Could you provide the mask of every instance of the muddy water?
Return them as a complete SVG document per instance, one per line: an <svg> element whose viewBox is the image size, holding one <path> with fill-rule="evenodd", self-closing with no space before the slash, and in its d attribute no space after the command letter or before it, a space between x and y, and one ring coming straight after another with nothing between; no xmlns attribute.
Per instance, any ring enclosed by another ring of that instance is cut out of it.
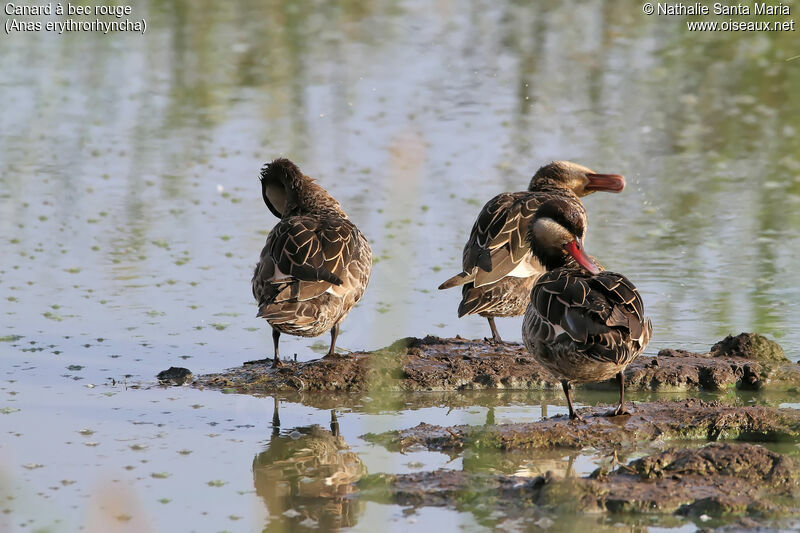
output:
<svg viewBox="0 0 800 533"><path fill-rule="evenodd" d="M587 248L605 264L626 274L640 286L656 331L649 353L667 346L703 350L728 332L759 331L779 340L793 360L800 358L800 334L794 327L800 299L800 151L800 104L796 97L800 66L783 60L799 53L791 34L686 34L680 21L643 17L635 2L537 3L535 7L511 2L436 3L414 2L144 2L134 7L149 23L146 35L36 34L4 36L0 56L0 314L0 485L0 530L106 530L111 526L141 530L244 530L331 526L316 514L286 516L276 495L263 493L253 461L273 445L272 400L179 389L146 389L156 372L173 364L206 373L269 354L270 334L255 315L248 279L267 231L276 222L259 199L257 169L279 153L293 158L337 197L372 243L377 260L369 291L344 324L339 344L348 349L376 348L405 335L482 336L489 332L482 318L456 319L457 291L439 293L434 287L458 269L461 247L481 203L499 191L522 189L540 163L566 157L604 171L625 173L630 187L620 196L594 195L586 200L591 225ZM493 402L477 397L473 406L422 405L410 397L386 410L370 409L371 397L348 405L340 419L341 435L370 473L460 467L462 459L424 452L403 456L366 445L359 434L429 423L484 423ZM398 507L363 503L341 505L342 526L367 531L388 520L396 530L458 524L468 531L484 528L472 514L432 508L409 516ZM329 407L288 398L282 405L280 435L303 437L303 428L329 424ZM542 405L523 395L494 406L497 422L541 417ZM306 360L325 348L323 341L284 337L283 352ZM498 320L504 338L519 339L520 319ZM572 461L579 473L590 472L601 459L587 454ZM565 411L557 395L544 402L548 415ZM581 395L584 402L613 401L612 395ZM544 469L531 458L522 469Z"/></svg>

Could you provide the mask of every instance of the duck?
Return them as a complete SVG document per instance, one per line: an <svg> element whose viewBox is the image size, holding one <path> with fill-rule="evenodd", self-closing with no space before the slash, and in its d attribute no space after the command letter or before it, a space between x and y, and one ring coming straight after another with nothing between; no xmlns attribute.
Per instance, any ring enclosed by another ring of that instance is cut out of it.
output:
<svg viewBox="0 0 800 533"><path fill-rule="evenodd" d="M532 252L526 234L533 214L542 203L551 199L560 199L571 204L573 209L585 214L581 198L597 191L620 193L625 187L625 178L618 174L600 174L584 166L568 161L559 160L540 167L532 178L526 191L501 193L487 202L479 213L463 250L462 271L441 284L439 290L462 286L462 297L458 309L458 318L475 313L487 319L492 333L491 342L503 343L495 324L495 317L523 316L528 305L530 292L536 280L545 271Z"/></svg>
<svg viewBox="0 0 800 533"><path fill-rule="evenodd" d="M573 384L605 381L615 377L619 388L619 405L607 415L614 416L629 414L624 401L624 369L643 352L652 335L652 322L645 316L642 298L634 284L624 275L606 270L591 256L586 253L583 242L586 228L585 215L571 203L558 199L551 199L541 204L532 217L528 233L531 249L546 271L538 278L531 291L523 322L522 333L524 345L534 358L560 382L566 396L570 419L583 419L574 411L571 392Z"/></svg>
<svg viewBox="0 0 800 533"><path fill-rule="evenodd" d="M341 322L364 294L370 278L372 266L372 253L367 239L349 218L339 203L321 186L302 172L295 163L284 157L263 165L260 174L262 197L269 211L280 219L268 235L252 277L252 292L258 306L257 317L265 319L271 327L274 346L273 368L282 365L279 355L279 338L282 333L304 337L315 337L329 331L331 338L330 347L324 358L338 357L335 348Z"/></svg>

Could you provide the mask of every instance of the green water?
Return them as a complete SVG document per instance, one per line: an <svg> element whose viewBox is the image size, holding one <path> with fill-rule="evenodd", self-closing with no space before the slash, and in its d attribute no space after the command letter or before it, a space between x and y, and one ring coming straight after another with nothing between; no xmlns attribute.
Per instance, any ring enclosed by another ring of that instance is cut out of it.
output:
<svg viewBox="0 0 800 533"><path fill-rule="evenodd" d="M334 195L369 239L377 260L367 294L344 323L338 344L347 349L374 349L406 335L486 336L489 328L479 316L457 320L458 291L438 292L437 285L459 270L461 249L480 206L497 192L522 189L539 165L562 158L626 176L629 187L620 195L594 195L585 199L590 221L587 249L612 270L623 272L640 288L655 330L648 354L665 347L704 350L729 332L758 331L779 341L793 360L800 360L800 270L800 60L797 33L688 32L681 17L646 17L639 2L270 1L136 1L132 11L148 23L146 34L20 33L0 36L0 353L0 493L14 498L0 503L0 530L193 530L202 531L277 530L287 524L254 478L253 459L272 446L272 400L181 389L133 389L130 384L150 385L156 372L173 365L208 373L271 354L269 330L255 316L249 279L267 232L276 222L260 200L258 168L276 155L290 156ZM484 423L490 406L501 423L566 412L558 394L543 400L524 395L497 402L483 398L417 404L417 398L330 399L331 406L285 398L281 433L328 422L330 408L342 406L341 435L370 473L461 467L462 458L419 451L412 458L371 447L359 435L427 422ZM380 524L397 531L432 527L483 530L473 513L431 508L409 516L400 507L361 502L347 505L345 529L372 531ZM283 336L282 349L302 360L315 357L312 340ZM521 318L497 320L503 338L518 341ZM600 459L580 456L577 471L588 474ZM612 402L613 395L581 394L580 402ZM514 466L539 472L534 456Z"/></svg>

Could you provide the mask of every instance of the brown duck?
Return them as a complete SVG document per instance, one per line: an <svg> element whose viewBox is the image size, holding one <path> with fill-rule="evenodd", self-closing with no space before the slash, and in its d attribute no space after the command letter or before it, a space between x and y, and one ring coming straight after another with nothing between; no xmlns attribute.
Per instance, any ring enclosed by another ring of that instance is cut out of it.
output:
<svg viewBox="0 0 800 533"><path fill-rule="evenodd" d="M532 216L541 203L551 199L560 199L569 203L573 209L585 215L585 210L579 198L597 191L621 192L625 185L624 178L617 174L598 174L583 166L567 161L556 161L540 168L532 178L527 191L499 194L489 201L480 212L463 251L462 271L440 285L439 290L462 285L462 298L458 310L458 317L470 314L478 314L488 319L494 342L502 342L493 318L524 315L533 283L545 270L531 251L529 240L526 235Z"/></svg>
<svg viewBox="0 0 800 533"><path fill-rule="evenodd" d="M650 320L645 317L642 299L634 285L623 275L603 270L584 250L585 216L572 203L561 200L551 200L542 204L533 216L529 232L531 248L547 272L538 278L533 288L523 323L522 334L526 348L554 377L560 380L567 399L570 419L580 418L573 409L571 394L572 384L603 381L616 376L620 394L620 404L610 415L627 414L624 404L624 369L641 354L651 337L652 329Z"/></svg>
<svg viewBox="0 0 800 533"><path fill-rule="evenodd" d="M273 366L279 366L279 338L281 333L307 337L317 336L327 331L331 333L330 349L325 357L334 357L340 323L364 293L370 277L372 262L371 250L365 237L349 219L338 202L288 159L277 159L261 168L262 196L269 210L281 220L268 235L252 280L252 292L258 304L258 317L266 319L272 327L274 344Z"/></svg>

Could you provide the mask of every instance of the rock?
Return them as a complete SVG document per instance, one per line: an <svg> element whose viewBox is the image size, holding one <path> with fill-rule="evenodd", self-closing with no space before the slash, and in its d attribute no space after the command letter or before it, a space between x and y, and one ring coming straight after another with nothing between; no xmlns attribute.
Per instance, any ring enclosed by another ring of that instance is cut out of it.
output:
<svg viewBox="0 0 800 533"><path fill-rule="evenodd" d="M671 440L755 440L765 442L800 439L800 411L753 405L735 406L695 399L636 404L632 416L606 417L607 407L579 409L586 422L570 421L565 415L528 423L477 426L461 425L446 427L422 423L413 428L365 435L363 439L381 444L393 451L403 451L417 445L435 451L494 448L503 450L563 448L578 450L589 447L607 451L630 451L639 447Z"/></svg>
<svg viewBox="0 0 800 533"><path fill-rule="evenodd" d="M503 389L522 390L558 390L561 385L519 344L494 345L480 340L428 336L424 338L404 338L383 349L370 352L357 352L334 359L317 359L302 363L286 361L283 367L272 369L270 360L260 364L248 364L221 373L199 376L194 385L257 394L294 391L386 392L391 391L441 391ZM717 343L711 353L701 354L678 350L662 350L657 357L639 357L625 371L627 390L669 392L706 390L719 391L734 389L757 390L800 390L800 367L788 362L777 344L757 334L743 334ZM617 384L611 381L582 385L588 388L614 390Z"/></svg>
<svg viewBox="0 0 800 533"><path fill-rule="evenodd" d="M193 376L190 370L182 367L170 367L169 369L161 371L157 375L157 379L161 382L167 384L172 384L178 386L180 386L187 382L191 382Z"/></svg>
<svg viewBox="0 0 800 533"><path fill-rule="evenodd" d="M738 357L721 356L715 357L708 354L699 354L676 350L661 350L656 357L641 357L634 361L625 371L627 390L650 390L660 392L747 390L760 390L785 391L800 389L800 367L789 363L783 364L771 363ZM602 383L586 384L586 388L607 389L614 387L611 381Z"/></svg>
<svg viewBox="0 0 800 533"><path fill-rule="evenodd" d="M766 362L783 363L790 363L783 349L779 344L757 333L742 333L734 337L730 335L713 345L709 355L713 357L738 357Z"/></svg>

